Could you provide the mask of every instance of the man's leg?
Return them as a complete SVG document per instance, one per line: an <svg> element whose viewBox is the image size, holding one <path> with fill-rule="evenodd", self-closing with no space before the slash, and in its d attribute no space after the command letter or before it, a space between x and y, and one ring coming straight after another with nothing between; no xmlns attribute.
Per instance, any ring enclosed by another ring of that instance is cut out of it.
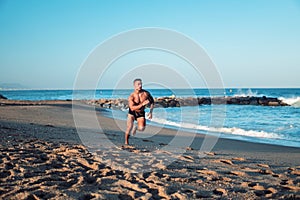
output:
<svg viewBox="0 0 300 200"><path fill-rule="evenodd" d="M129 145L127 144L129 144L129 140L130 132L131 131L134 124L134 116L133 116L129 114L128 113L127 122L127 128L125 134L125 144Z"/></svg>
<svg viewBox="0 0 300 200"><path fill-rule="evenodd" d="M134 124L132 130L132 135L135 136L137 129L137 125L135 126Z"/></svg>
<svg viewBox="0 0 300 200"><path fill-rule="evenodd" d="M137 130L140 131L144 131L146 126L146 121L144 117L141 117L137 118Z"/></svg>

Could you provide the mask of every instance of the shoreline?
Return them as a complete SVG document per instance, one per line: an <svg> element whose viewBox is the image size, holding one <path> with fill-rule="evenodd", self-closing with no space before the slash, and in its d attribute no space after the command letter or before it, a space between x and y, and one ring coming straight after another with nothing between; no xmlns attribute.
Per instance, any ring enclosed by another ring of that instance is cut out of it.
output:
<svg viewBox="0 0 300 200"><path fill-rule="evenodd" d="M100 106L96 104L90 102L94 100L77 100L73 101L68 99L66 100L42 100L38 101L26 100L17 100L1 99L0 102L0 109L2 105L3 107L10 106L25 107L30 106L55 106L68 107L72 108L72 102L74 102L74 105L79 104L83 104L81 105L95 107L95 110L99 112L101 116L102 117L114 120L113 117L105 116L101 115L101 112L106 112L106 110L111 111L109 110L114 110L116 109L109 108L106 106ZM255 142L247 140L239 139L232 138L220 137L220 139L225 140L241 142L257 144L284 147L299 148L300 150L300 147L298 147L287 145L276 144L261 142ZM164 129L176 131L178 129L175 127L165 127ZM190 128L183 128L184 132L188 132L190 133L193 131L187 130ZM208 134L201 133L200 131L196 133L202 136L202 137L207 135ZM158 128L162 128L162 126L149 125ZM111 101L106 99L105 99L105 101ZM117 120L120 121L126 121L124 120ZM119 101L119 99L116 99L116 101ZM116 105L120 103L118 102L117 102ZM121 123L123 122L118 122Z"/></svg>
<svg viewBox="0 0 300 200"><path fill-rule="evenodd" d="M121 199L125 198L132 199L175 199L212 199L219 198L226 199L237 198L242 199L273 198L299 198L300 186L300 149L296 148L265 144L260 144L219 138L212 151L206 152L204 157L199 156L199 149L205 135L197 135L190 146L183 146L179 154L166 148L178 132L170 129L148 126L143 134L138 132L136 137L130 139L131 146L123 146L124 134L118 123L124 124L125 122L104 117L100 114L106 111L97 108L97 118L103 130L95 132L99 140L95 140L98 150L88 148L81 143L81 137L77 132L73 119L72 110L72 102L64 101L46 105L17 106L0 106L0 130L3 137L0 148L3 153L1 158L0 185L0 197L14 199L24 199L28 198L71 199L87 198L104 199L110 198ZM131 173L129 169L140 169L146 165L154 168L144 172ZM81 111L94 110L93 106L84 104L75 108ZM182 132L182 139L191 137L191 133ZM114 147L105 145L105 138L114 143ZM173 160L170 164L164 162L165 158ZM86 133L93 133L92 128ZM156 131L157 135L150 135Z"/></svg>
<svg viewBox="0 0 300 200"><path fill-rule="evenodd" d="M0 106L45 106L58 105L58 104L62 105L71 103L72 105L72 102L77 103L87 104L91 106L95 106L95 108L100 110L102 109L115 110L119 110L126 109L125 105L127 105L127 100L121 99L110 99L88 100L77 100L73 101L68 99L66 100L41 100L37 101L27 100L15 100L1 99L0 102ZM264 144L275 145L286 147L293 147L300 148L300 147L290 144L284 145L286 144L281 144L264 141L261 142L257 141L253 141L251 140L251 136L243 135L232 135L230 134L226 135L220 137L223 139L234 140L260 144ZM193 132L193 130L188 130L191 128L182 128L187 132ZM167 127L169 126L165 127L174 130L179 129L176 127ZM197 130L198 134L205 135L207 135L205 133L201 133L201 130ZM168 101L169 97L163 97L164 101L166 100ZM254 138L254 140L259 140L259 138ZM236 137L240 137L240 139L234 138ZM109 116L108 116L108 118L113 118ZM159 125L158 125L158 127L163 127ZM266 138L262 138L263 141ZM289 142L293 143L293 140ZM190 101L190 103L192 102L194 101ZM189 102L188 98L187 99Z"/></svg>

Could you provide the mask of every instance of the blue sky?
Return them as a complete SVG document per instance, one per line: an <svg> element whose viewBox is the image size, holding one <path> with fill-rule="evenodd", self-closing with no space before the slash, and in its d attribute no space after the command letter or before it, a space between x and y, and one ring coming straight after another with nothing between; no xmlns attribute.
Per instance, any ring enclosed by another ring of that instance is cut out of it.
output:
<svg viewBox="0 0 300 200"><path fill-rule="evenodd" d="M217 66L226 87L300 87L300 0L251 0L247 1L229 0L225 1L217 0L202 1L194 0L184 1L180 0L122 1L47 0L43 1L21 0L0 0L0 83L17 83L34 88L72 88L77 73L81 65L93 49L108 38L121 32L133 29L147 27L160 27L174 30L187 35L203 47ZM115 83L108 78L103 87L113 87ZM203 87L202 81L193 80L193 87ZM151 76L143 75L147 80L151 81Z"/></svg>

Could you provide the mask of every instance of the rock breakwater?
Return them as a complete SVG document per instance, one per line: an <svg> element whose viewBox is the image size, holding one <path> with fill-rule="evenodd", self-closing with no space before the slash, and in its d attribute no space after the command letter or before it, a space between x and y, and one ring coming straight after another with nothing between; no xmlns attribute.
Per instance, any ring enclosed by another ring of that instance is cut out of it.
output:
<svg viewBox="0 0 300 200"><path fill-rule="evenodd" d="M244 105L270 106L290 106L278 98L262 96L264 97L258 97L250 96L248 97L196 97L198 98L192 97L181 98L171 97L163 97L155 98L155 107L165 107L163 108L172 107L192 106L205 105L212 105L210 104L219 105L223 104ZM87 103L90 104L99 106L104 108L121 109L128 109L128 99L99 99L97 100L88 100Z"/></svg>

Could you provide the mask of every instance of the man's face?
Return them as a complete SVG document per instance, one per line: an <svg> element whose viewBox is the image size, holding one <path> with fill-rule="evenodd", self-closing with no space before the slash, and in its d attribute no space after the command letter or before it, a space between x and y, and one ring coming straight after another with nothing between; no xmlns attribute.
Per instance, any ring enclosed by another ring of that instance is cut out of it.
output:
<svg viewBox="0 0 300 200"><path fill-rule="evenodd" d="M140 81L136 81L134 84L134 89L140 91L142 88L142 82Z"/></svg>

